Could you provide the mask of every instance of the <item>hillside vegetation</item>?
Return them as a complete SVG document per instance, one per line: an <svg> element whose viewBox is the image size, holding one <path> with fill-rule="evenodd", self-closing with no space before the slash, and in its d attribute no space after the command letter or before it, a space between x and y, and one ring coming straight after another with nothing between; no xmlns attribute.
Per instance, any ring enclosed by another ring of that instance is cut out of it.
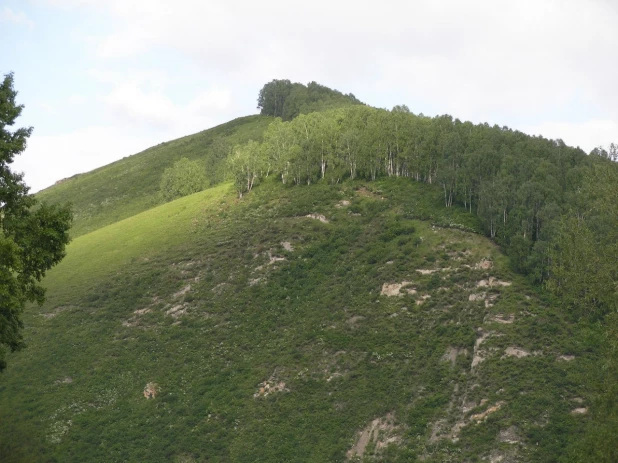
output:
<svg viewBox="0 0 618 463"><path fill-rule="evenodd" d="M74 225L71 234L76 237L134 215L164 202L159 192L159 188L163 172L183 157L192 160L199 160L202 164L208 182L212 185L222 182L225 175L225 161L232 147L236 144L254 140L260 140L263 132L272 119L264 116L248 116L234 120L211 129L158 145L136 154L90 172L66 179L36 195L38 199L52 203L72 202L74 214Z"/></svg>
<svg viewBox="0 0 618 463"><path fill-rule="evenodd" d="M75 213L74 239L63 262L46 276L47 303L30 309L25 320L28 349L11 356L9 369L0 378L0 461L154 461L199 462L249 461L600 462L614 463L618 458L617 378L618 320L618 172L616 144L586 155L581 149L498 126L463 122L450 116L426 117L399 105L390 111L365 106L355 97L322 86L275 80L265 85L257 101L263 115L246 117L157 147L55 185L36 196L53 204L73 201ZM176 199L206 186L208 190Z"/></svg>
<svg viewBox="0 0 618 463"><path fill-rule="evenodd" d="M440 187L395 178L295 187L282 185L270 178L240 202L229 183L180 199L74 239L65 259L47 278L48 300L41 309L32 309L26 320L28 349L13 356L0 384L0 455L3 461L209 461L482 461L555 461L565 455L570 437L584 429L589 394L586 379L596 374L593 368L600 332L577 323L511 271L499 249L480 234L477 219L460 207L443 208Z"/></svg>

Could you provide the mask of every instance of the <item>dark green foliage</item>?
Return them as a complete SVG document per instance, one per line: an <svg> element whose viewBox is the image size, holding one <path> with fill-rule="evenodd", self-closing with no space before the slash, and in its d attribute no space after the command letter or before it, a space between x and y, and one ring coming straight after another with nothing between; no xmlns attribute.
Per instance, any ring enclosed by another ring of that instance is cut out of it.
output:
<svg viewBox="0 0 618 463"><path fill-rule="evenodd" d="M207 186L207 182L203 164L198 161L190 161L186 158L182 158L171 167L166 169L163 174L160 184L160 193L164 200L168 201L201 191Z"/></svg>
<svg viewBox="0 0 618 463"><path fill-rule="evenodd" d="M346 178L362 178L372 180L382 176L409 178L441 186L445 208L458 203L480 218L488 236L504 247L512 258L514 268L540 283L547 279L550 243L558 222L580 182L577 176L590 170L590 161L583 151L566 146L561 140L554 141L530 136L502 127L462 122L447 115L431 118L414 115L405 107L395 107L391 112L363 106L350 106L334 110L300 115L287 123L277 119L268 127L260 154L266 167L263 172L274 173L285 183L310 184L320 180L335 184ZM281 94L294 86L287 81L274 81L263 88L262 94Z"/></svg>
<svg viewBox="0 0 618 463"><path fill-rule="evenodd" d="M29 189L22 180L22 175L11 172L10 165L15 157L25 149L27 140L33 128L21 128L12 132L7 128L12 126L21 113L23 106L17 105L15 99L17 93L13 88L13 74L7 74L0 86L0 372L6 367L5 355L7 350L14 351L24 348L22 314L27 301L43 304L44 298L44 289L39 283L46 272L64 257L65 245L69 242L68 231L72 218L69 206L50 206L45 203L36 206L36 200L27 194Z"/></svg>
<svg viewBox="0 0 618 463"><path fill-rule="evenodd" d="M346 95L314 82L304 85L300 83L292 83L288 80L275 80L265 84L260 91L258 98L258 107L263 115L279 117L286 121L291 120L299 115L350 105L358 105L363 104L352 94Z"/></svg>

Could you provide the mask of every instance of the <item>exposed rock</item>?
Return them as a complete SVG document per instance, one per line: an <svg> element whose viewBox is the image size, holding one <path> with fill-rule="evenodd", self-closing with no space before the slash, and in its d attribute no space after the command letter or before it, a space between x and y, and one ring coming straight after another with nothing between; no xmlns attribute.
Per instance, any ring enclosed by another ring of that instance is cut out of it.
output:
<svg viewBox="0 0 618 463"><path fill-rule="evenodd" d="M582 407L580 408L576 408L570 412L572 413L570 414L576 415L580 415L587 414L588 412L588 408L586 407Z"/></svg>
<svg viewBox="0 0 618 463"><path fill-rule="evenodd" d="M179 291L175 293L174 293L173 297L176 298L177 298L186 294L191 288L191 284L187 285Z"/></svg>
<svg viewBox="0 0 618 463"><path fill-rule="evenodd" d="M480 262L475 265L475 269L478 269L487 270L493 267L493 262L490 260L483 258Z"/></svg>
<svg viewBox="0 0 618 463"><path fill-rule="evenodd" d="M483 351L480 350L480 347L484 341L490 337L491 333L487 332L484 332L481 330L478 331L478 336L475 342L471 367L473 369L484 360Z"/></svg>
<svg viewBox="0 0 618 463"><path fill-rule="evenodd" d="M557 358L560 360L569 362L574 360L576 357L573 355L561 355Z"/></svg>
<svg viewBox="0 0 618 463"><path fill-rule="evenodd" d="M513 314L507 315L509 316L502 314L495 314L491 319L491 321L503 324L511 324L515 321L515 317Z"/></svg>
<svg viewBox="0 0 618 463"><path fill-rule="evenodd" d="M468 352L466 348L461 348L449 347L441 359L442 361L446 361L451 362L451 364L455 365L458 356L461 355L467 356Z"/></svg>
<svg viewBox="0 0 618 463"><path fill-rule="evenodd" d="M503 401L499 401L494 405L488 408L488 409L481 413L473 415L470 418L471 421L476 421L477 423L483 421L490 415L496 412L502 408L505 404L505 402Z"/></svg>
<svg viewBox="0 0 618 463"><path fill-rule="evenodd" d="M187 313L186 305L184 304L179 304L172 307L168 310L166 311L166 315L172 316L173 318L177 318Z"/></svg>
<svg viewBox="0 0 618 463"><path fill-rule="evenodd" d="M485 300L486 295L487 294L483 292L483 293L474 294L470 294L469 297L469 301L474 302L478 301Z"/></svg>
<svg viewBox="0 0 618 463"><path fill-rule="evenodd" d="M328 219L323 215L314 213L313 214L309 214L304 217L315 219L318 220L323 223L329 223Z"/></svg>
<svg viewBox="0 0 618 463"><path fill-rule="evenodd" d="M55 383L58 384L70 384L74 381L73 380L72 378L67 376L67 377L64 378L60 380L56 380Z"/></svg>
<svg viewBox="0 0 618 463"><path fill-rule="evenodd" d="M382 287L381 294L389 297L398 296L403 296L403 293L401 291L404 287L413 284L407 281L403 281L402 283L384 283ZM416 294L416 290L412 288L408 289L405 289L405 292L409 294Z"/></svg>
<svg viewBox="0 0 618 463"><path fill-rule="evenodd" d="M335 207L337 208L341 208L346 207L350 205L350 201L346 200L342 200L336 204Z"/></svg>
<svg viewBox="0 0 618 463"><path fill-rule="evenodd" d="M516 444L520 442L520 438L518 434L518 429L516 426L512 426L504 430L501 430L498 437L499 441L510 444Z"/></svg>
<svg viewBox="0 0 618 463"><path fill-rule="evenodd" d="M159 386L155 383L153 382L149 382L145 387L143 391L143 394L146 399L154 399L158 394L160 390Z"/></svg>
<svg viewBox="0 0 618 463"><path fill-rule="evenodd" d="M384 417L374 419L369 425L359 432L357 441L347 453L347 458L350 459L357 457L363 458L368 444L375 443L376 454L390 444L399 442L401 438L397 434L397 427L394 423L394 413L391 412Z"/></svg>
<svg viewBox="0 0 618 463"><path fill-rule="evenodd" d="M294 249L291 243L286 241L282 242L281 241L281 246L287 251L291 252L295 250Z"/></svg>
<svg viewBox="0 0 618 463"><path fill-rule="evenodd" d="M268 395L280 392L289 392L289 388L288 390L284 381L275 381L273 377L268 380L263 382L258 385L258 390L253 396L254 398L267 397Z"/></svg>
<svg viewBox="0 0 618 463"><path fill-rule="evenodd" d="M501 286L506 287L511 286L512 283L510 282L499 280L493 277L488 278L490 279L484 279L477 282L477 287L492 287Z"/></svg>
<svg viewBox="0 0 618 463"><path fill-rule="evenodd" d="M517 348L512 346L507 348L505 351L505 357L514 357L521 358L529 356L530 354L529 352L523 349Z"/></svg>

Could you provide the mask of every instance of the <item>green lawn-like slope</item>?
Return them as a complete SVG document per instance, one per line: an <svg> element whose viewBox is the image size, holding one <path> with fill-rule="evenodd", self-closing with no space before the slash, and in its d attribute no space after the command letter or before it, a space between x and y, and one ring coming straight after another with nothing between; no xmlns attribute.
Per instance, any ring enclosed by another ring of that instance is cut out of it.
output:
<svg viewBox="0 0 618 463"><path fill-rule="evenodd" d="M590 392L583 386L598 348L598 333L567 319L548 300L511 271L499 249L479 233L476 218L456 207L443 209L441 189L393 177L369 183L357 181L331 186L286 187L268 179L240 201L228 183L158 207L76 238L68 248L67 258L47 276L48 298L43 308L32 307L25 318L28 348L12 357L0 383L0 456L3 461L122 462L352 461L431 462L496 461L559 462L570 439L584 428L588 403ZM155 391L155 398L146 399L144 391Z"/></svg>
<svg viewBox="0 0 618 463"><path fill-rule="evenodd" d="M161 177L165 169L171 166L182 157L203 162L205 172L212 185L223 181L225 159L230 148L239 143L243 143L249 140L260 140L264 131L273 118L263 116L248 116L236 119L208 130L157 145L135 155L128 157L87 173L76 175L38 193L36 198L53 203L73 203L74 223L71 234L75 237L131 216L150 208L162 202L158 194Z"/></svg>

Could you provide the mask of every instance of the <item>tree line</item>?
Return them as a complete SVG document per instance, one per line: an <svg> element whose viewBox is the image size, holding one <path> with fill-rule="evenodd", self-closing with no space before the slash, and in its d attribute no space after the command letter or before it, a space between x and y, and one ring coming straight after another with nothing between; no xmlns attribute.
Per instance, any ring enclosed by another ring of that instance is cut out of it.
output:
<svg viewBox="0 0 618 463"><path fill-rule="evenodd" d="M579 148L568 147L563 141L530 136L508 128L461 121L446 115L431 118L411 113L406 106L396 106L391 111L358 105L300 115L288 122L277 117L266 130L262 142L254 141L235 147L227 163L240 197L248 191L262 178L275 175L285 184L309 184L319 181L335 183L356 178L371 180L384 176L406 177L413 180L437 185L442 189L445 207L459 204L480 218L489 237L502 245L510 256L516 269L542 282L547 276L550 238L561 215L574 199L574 195L592 164L592 158Z"/></svg>
<svg viewBox="0 0 618 463"><path fill-rule="evenodd" d="M294 83L286 79L280 80L276 79L264 85L259 94L257 107L261 110L260 114L269 116L278 117L287 122L299 115L350 105L360 105L364 104L351 93L345 94L312 81L306 85L299 83Z"/></svg>

